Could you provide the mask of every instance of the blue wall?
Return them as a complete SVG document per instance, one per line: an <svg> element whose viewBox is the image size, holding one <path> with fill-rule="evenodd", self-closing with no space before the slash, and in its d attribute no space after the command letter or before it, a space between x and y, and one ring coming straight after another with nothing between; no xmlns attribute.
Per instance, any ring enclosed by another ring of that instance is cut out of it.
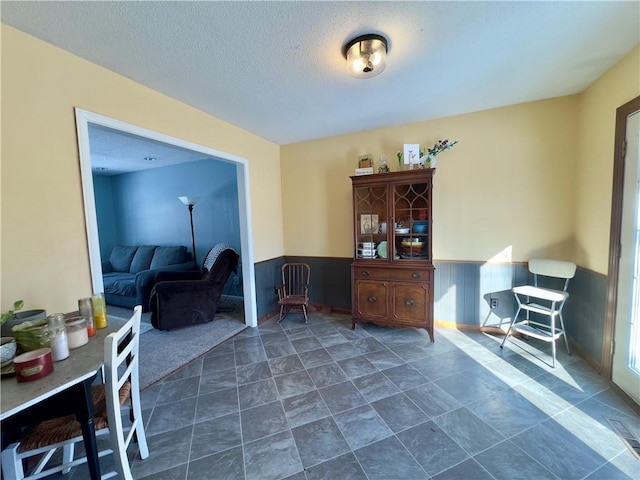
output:
<svg viewBox="0 0 640 480"><path fill-rule="evenodd" d="M100 253L103 260L108 258L113 246L118 243L117 238L118 227L114 209L112 179L117 177L93 175L93 185L100 244Z"/></svg>
<svg viewBox="0 0 640 480"><path fill-rule="evenodd" d="M184 245L191 251L191 234L188 208L177 198L181 196L200 197L200 202L193 208L193 216L198 264L202 263L207 252L214 245L220 242L230 243L240 253L240 233L236 165L218 160L206 159L178 165L107 177L94 175L94 187L101 255L107 260L113 245Z"/></svg>

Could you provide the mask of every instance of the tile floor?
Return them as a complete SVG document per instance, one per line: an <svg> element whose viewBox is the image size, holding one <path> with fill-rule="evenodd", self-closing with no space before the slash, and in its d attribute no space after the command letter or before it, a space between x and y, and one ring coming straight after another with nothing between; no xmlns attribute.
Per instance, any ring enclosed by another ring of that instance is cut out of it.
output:
<svg viewBox="0 0 640 480"><path fill-rule="evenodd" d="M610 427L605 416L619 418L640 438L640 417L577 355L569 356L559 344L559 364L554 370L547 365L549 346L516 340L499 349L500 338L476 332L436 329L436 343L430 343L424 330L383 328L366 324L351 331L349 315L313 315L306 327L300 316L292 315L279 324L271 320L256 329L248 329L143 393L143 407L151 456L145 460L131 458L134 479L156 480L271 479L309 480L322 479L474 479L640 479L640 464ZM85 478L86 472L79 468L70 478Z"/></svg>

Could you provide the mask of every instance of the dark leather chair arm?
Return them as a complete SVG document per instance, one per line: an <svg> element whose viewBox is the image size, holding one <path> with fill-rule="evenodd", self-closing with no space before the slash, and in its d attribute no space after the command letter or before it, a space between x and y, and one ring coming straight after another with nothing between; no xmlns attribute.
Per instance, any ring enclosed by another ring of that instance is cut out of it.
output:
<svg viewBox="0 0 640 480"><path fill-rule="evenodd" d="M176 281L165 281L156 283L153 289L154 293L160 296L169 295L173 298L176 298L180 296L201 295L202 293L212 289L212 285L207 282L204 282L200 280L178 280Z"/></svg>
<svg viewBox="0 0 640 480"><path fill-rule="evenodd" d="M186 263L171 265L155 269L145 270L138 273L135 278L136 297L137 303L143 306L144 311L149 303L151 292L151 290L156 283L156 276L162 272L185 271L193 270L194 266L192 262L186 262Z"/></svg>
<svg viewBox="0 0 640 480"><path fill-rule="evenodd" d="M155 278L155 282L175 281L196 280L200 280L202 276L202 272L193 270L191 271L161 271L156 274Z"/></svg>
<svg viewBox="0 0 640 480"><path fill-rule="evenodd" d="M171 265L164 267L142 271L136 274L135 281L136 290L139 292L141 288L151 287L155 284L157 275L161 272L175 272L193 271L194 267L193 262L188 262L186 263Z"/></svg>

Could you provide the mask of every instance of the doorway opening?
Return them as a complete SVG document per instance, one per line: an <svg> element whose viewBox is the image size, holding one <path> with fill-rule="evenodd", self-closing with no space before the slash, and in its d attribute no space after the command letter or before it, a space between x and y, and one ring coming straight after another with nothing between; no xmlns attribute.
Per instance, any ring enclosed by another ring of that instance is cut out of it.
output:
<svg viewBox="0 0 640 480"><path fill-rule="evenodd" d="M103 291L103 285L100 248L93 181L89 131L91 125L100 126L123 132L135 136L192 151L205 156L235 164L238 196L242 288L244 295L245 324L252 327L257 326L256 289L255 284L253 247L252 240L248 163L246 159L143 128L84 110L77 108L75 109L81 171L86 228L93 290L97 292Z"/></svg>

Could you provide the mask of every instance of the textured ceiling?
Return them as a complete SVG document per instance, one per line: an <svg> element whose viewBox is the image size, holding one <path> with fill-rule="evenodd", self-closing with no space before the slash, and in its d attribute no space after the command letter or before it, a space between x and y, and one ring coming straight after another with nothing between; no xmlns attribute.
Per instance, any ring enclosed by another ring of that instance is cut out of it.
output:
<svg viewBox="0 0 640 480"><path fill-rule="evenodd" d="M137 171L174 165L182 163L210 158L203 154L160 142L95 124L88 124L92 171L98 175L110 176Z"/></svg>
<svg viewBox="0 0 640 480"><path fill-rule="evenodd" d="M1 21L280 145L284 144L463 113L581 92L640 42L640 2L418 2L242 2L85 2L1 2ZM363 81L348 76L341 48L348 40L362 33L380 33L389 39L388 67L380 76Z"/></svg>

